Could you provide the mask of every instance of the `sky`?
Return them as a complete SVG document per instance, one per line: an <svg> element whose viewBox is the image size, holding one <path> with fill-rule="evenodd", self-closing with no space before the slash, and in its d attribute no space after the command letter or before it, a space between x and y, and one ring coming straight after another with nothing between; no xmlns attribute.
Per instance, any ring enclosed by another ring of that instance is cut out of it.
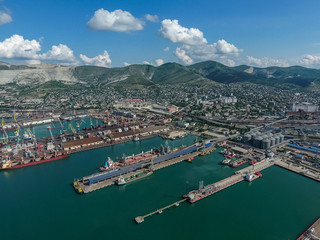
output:
<svg viewBox="0 0 320 240"><path fill-rule="evenodd" d="M92 65L108 67L121 67L133 64L149 64L158 66L168 62L175 62L186 65L208 60L214 60L229 66L235 66L243 64L259 67L299 65L312 68L320 68L320 0L293 0L289 1L285 0L247 0L243 1L235 0L204 0L200 1L192 0L163 0L159 1L143 0L39 0L0 0L0 61L6 62L10 64L26 64L55 63L67 65Z"/></svg>

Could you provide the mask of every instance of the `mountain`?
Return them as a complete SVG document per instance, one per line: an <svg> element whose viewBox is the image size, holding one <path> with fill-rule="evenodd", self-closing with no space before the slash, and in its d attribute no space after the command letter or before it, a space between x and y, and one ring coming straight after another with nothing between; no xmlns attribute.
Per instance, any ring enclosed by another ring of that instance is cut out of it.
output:
<svg viewBox="0 0 320 240"><path fill-rule="evenodd" d="M219 83L226 84L246 82L284 88L299 88L308 89L315 88L319 89L320 85L320 70L305 68L300 66L259 68L245 65L233 67L229 67L214 61L205 61L188 66L184 66L176 63L167 63L157 67L149 65L132 65L124 67L110 68L91 66L64 66L53 64L25 65L11 65L0 61L0 85L7 84L14 84L19 87L28 89L42 86L42 89L50 89L51 86L62 87L65 85L72 87L73 85L87 87L100 87L111 86L119 89L124 88L134 88L139 89L149 87L154 87L164 85L189 85L205 86Z"/></svg>
<svg viewBox="0 0 320 240"><path fill-rule="evenodd" d="M297 87L308 88L315 85L318 86L320 79L320 70L307 68L299 66L283 67L274 67L260 68L244 65L233 67L229 67L219 63L212 61L206 61L189 66L188 68L197 73L209 79L222 83L247 82L272 86L285 87Z"/></svg>

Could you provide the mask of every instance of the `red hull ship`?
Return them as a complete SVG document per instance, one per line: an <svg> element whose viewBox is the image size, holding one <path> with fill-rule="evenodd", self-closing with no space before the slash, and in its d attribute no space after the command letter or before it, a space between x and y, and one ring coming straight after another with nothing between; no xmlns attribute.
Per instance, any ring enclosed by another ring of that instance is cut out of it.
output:
<svg viewBox="0 0 320 240"><path fill-rule="evenodd" d="M69 156L69 154L67 153L56 157L53 157L51 158L38 161L36 161L24 164L21 164L9 167L1 168L0 169L1 170L11 169L15 169L29 166L40 164L46 162L48 162L58 160Z"/></svg>

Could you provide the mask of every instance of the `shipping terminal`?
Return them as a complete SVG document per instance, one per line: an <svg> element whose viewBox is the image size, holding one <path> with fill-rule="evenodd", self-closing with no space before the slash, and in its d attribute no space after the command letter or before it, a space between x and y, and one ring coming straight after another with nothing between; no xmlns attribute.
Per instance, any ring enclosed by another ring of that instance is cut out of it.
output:
<svg viewBox="0 0 320 240"><path fill-rule="evenodd" d="M132 161L132 157L129 157L130 161L125 161L129 158L124 158L118 162L114 163L111 163L106 171L101 172L84 177L82 179L78 180L73 183L75 190L79 193L86 193L105 187L112 185L117 182L119 178L133 178L131 177L139 175L147 170L151 169L154 171L159 169L188 159L196 156L204 152L210 151L211 153L214 149L213 143L208 140L201 143L196 143L191 145L187 147L182 147L173 151L172 152L168 145L164 146L161 146L159 150L151 150L144 158L142 153L138 156L141 156L134 161ZM79 192L79 186L81 190Z"/></svg>

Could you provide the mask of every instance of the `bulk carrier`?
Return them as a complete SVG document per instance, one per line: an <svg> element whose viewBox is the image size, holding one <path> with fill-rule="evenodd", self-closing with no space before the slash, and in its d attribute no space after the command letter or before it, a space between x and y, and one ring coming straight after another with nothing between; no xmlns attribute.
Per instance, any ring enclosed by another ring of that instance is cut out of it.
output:
<svg viewBox="0 0 320 240"><path fill-rule="evenodd" d="M115 165L119 166L119 170L111 172L102 172L90 175L82 178L82 179L78 181L85 185L89 185L94 184L116 177L148 167L150 167L150 164L158 164L165 161L185 155L198 151L201 151L204 146L206 148L211 146L213 144L210 142L208 142L202 146L197 145L199 144L194 144L190 146L186 147L182 147L175 151L171 151L169 146L161 146L159 150L154 151L155 155L145 158L140 159L142 160L131 162L130 160L128 164L124 164L116 162ZM150 159L151 161L153 163L150 163Z"/></svg>
<svg viewBox="0 0 320 240"><path fill-rule="evenodd" d="M58 160L69 156L68 153L61 153L61 152L57 154L49 157L39 158L28 160L26 161L22 159L19 161L8 160L4 159L0 165L0 170L13 169L15 169L30 166L52 161Z"/></svg>

